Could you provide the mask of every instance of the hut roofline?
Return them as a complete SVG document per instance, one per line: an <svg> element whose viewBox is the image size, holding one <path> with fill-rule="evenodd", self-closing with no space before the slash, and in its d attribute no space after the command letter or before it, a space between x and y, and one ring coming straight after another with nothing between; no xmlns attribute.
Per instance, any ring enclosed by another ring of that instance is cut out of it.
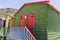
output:
<svg viewBox="0 0 60 40"><path fill-rule="evenodd" d="M24 6L32 4L44 4L44 3L48 5L48 6L54 10L59 14L60 13L54 6L49 3L49 1L42 1L38 2L32 2L23 4L22 7L21 7L15 12L14 17Z"/></svg>

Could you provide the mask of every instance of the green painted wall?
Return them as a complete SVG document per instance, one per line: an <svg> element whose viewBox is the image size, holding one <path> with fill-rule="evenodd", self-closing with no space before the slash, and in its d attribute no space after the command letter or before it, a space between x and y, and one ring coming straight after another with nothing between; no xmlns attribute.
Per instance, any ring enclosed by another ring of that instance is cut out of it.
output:
<svg viewBox="0 0 60 40"><path fill-rule="evenodd" d="M21 15L29 13L29 12L34 11L35 12L34 18L35 18L34 32L35 32L35 36L37 38L37 40L43 39L43 40L46 39L47 37L45 37L46 36L46 33L44 33L44 32L46 32L46 25L45 24L46 23L46 19L45 18L46 18L46 13L47 13L47 5L46 4L34 5L32 3L31 5L28 5L24 7L21 11L17 13L17 15L15 16L15 26L19 26L19 17ZM44 34L42 34L43 32ZM42 36L43 38L41 38ZM44 31L44 32L41 31ZM37 36L38 36L38 39ZM38 24L36 25L36 24ZM43 30L43 29L45 29ZM40 32L38 33L38 32ZM44 26L43 26L44 25ZM39 36L38 35L39 35ZM45 38L44 38L45 37Z"/></svg>
<svg viewBox="0 0 60 40"><path fill-rule="evenodd" d="M60 23L60 13L59 15L59 25Z"/></svg>
<svg viewBox="0 0 60 40"><path fill-rule="evenodd" d="M52 9L50 8L48 8L49 10L47 14L47 21L48 19L47 24L47 31L48 39L51 40L58 40L60 36L60 30L59 32L60 29L59 24L59 20L58 13Z"/></svg>
<svg viewBox="0 0 60 40"><path fill-rule="evenodd" d="M41 5L37 4L29 4L31 5L27 5L18 12L15 17L15 25L14 26L18 27L19 25L19 16L21 15L25 15L30 12L34 11L35 12L34 17L35 20L34 23L35 21L34 26L34 34L37 40L48 40L49 33L54 31L54 28L59 29L56 27L60 27L58 25L58 16L56 12L50 8L48 8L50 7L45 4L39 4ZM56 31L58 31L57 29ZM51 30L51 28L52 28L52 29Z"/></svg>
<svg viewBox="0 0 60 40"><path fill-rule="evenodd" d="M32 5L28 5L23 8L22 9L21 11L16 14L15 19L16 19L15 22L15 26L19 26L19 17L20 15L24 15L28 13L29 12L34 11L36 15L37 14L44 13L47 11L45 11L46 9L45 5L46 6L45 4L41 5L34 5L30 4ZM31 8L32 8L32 9L31 10ZM37 11L38 11L38 12L37 13ZM40 13L40 11L41 11L41 12ZM45 12L43 12L43 11L44 11Z"/></svg>

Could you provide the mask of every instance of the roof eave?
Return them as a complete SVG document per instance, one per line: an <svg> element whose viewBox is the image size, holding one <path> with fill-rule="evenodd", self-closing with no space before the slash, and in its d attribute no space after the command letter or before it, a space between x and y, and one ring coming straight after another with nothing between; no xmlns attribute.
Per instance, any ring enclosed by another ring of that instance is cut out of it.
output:
<svg viewBox="0 0 60 40"><path fill-rule="evenodd" d="M42 4L47 2L49 1L42 1L40 2L36 2L26 3L21 6L15 13L14 16L25 6L29 4Z"/></svg>
<svg viewBox="0 0 60 40"><path fill-rule="evenodd" d="M47 3L48 6L54 10L59 14L60 13L59 10L57 10L54 6L49 3Z"/></svg>
<svg viewBox="0 0 60 40"><path fill-rule="evenodd" d="M58 15L60 13L57 9L50 4L49 1L39 1L41 2L36 2L26 3L21 6L23 7L21 7L15 12L14 16L25 6L29 4L41 4L46 3L49 7L53 9L57 12L58 12Z"/></svg>

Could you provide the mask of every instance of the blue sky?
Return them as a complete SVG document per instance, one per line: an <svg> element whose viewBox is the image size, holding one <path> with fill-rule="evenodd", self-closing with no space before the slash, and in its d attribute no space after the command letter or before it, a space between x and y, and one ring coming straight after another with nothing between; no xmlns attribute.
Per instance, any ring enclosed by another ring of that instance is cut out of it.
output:
<svg viewBox="0 0 60 40"><path fill-rule="evenodd" d="M42 1L40 0L0 0L0 8L14 8L19 9L24 3L31 2ZM54 7L60 11L60 3L59 5L60 0L50 0L50 2Z"/></svg>

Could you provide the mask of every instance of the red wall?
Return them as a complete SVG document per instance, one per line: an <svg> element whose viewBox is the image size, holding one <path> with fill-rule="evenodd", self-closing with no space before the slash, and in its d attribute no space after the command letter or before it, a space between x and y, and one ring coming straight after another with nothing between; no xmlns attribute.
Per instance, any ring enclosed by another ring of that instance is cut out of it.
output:
<svg viewBox="0 0 60 40"><path fill-rule="evenodd" d="M21 16L20 16L19 20L20 18L20 27L24 27L24 15L23 15Z"/></svg>

